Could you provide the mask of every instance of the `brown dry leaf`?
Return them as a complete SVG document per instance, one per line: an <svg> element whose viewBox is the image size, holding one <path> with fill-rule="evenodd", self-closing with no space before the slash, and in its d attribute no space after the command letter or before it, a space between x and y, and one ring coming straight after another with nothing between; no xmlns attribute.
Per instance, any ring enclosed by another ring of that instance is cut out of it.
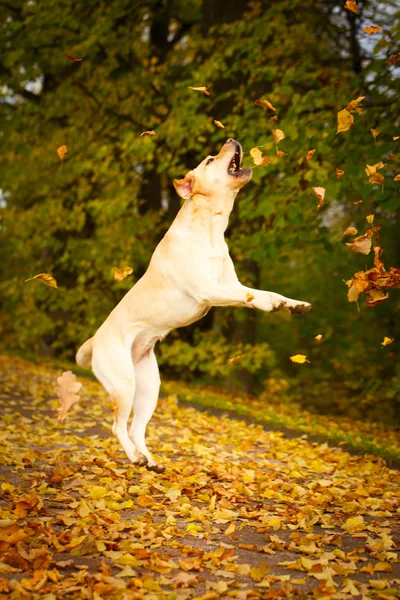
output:
<svg viewBox="0 0 400 600"><path fill-rule="evenodd" d="M115 267L113 267L114 271L114 279L119 282L123 281L125 279L133 272L132 268L128 266L124 266L122 270L122 271Z"/></svg>
<svg viewBox="0 0 400 600"><path fill-rule="evenodd" d="M384 347L394 342L394 338L384 337L384 339L382 343L381 342L382 347Z"/></svg>
<svg viewBox="0 0 400 600"><path fill-rule="evenodd" d="M338 82L337 82L333 84L333 87L336 88L336 89L341 87L341 84Z"/></svg>
<svg viewBox="0 0 400 600"><path fill-rule="evenodd" d="M289 357L292 362L299 364L303 364L306 362L311 362L307 359L306 355L298 354L290 357Z"/></svg>
<svg viewBox="0 0 400 600"><path fill-rule="evenodd" d="M281 157L285 155L285 153L283 151L279 150L277 150L276 155L279 157Z"/></svg>
<svg viewBox="0 0 400 600"><path fill-rule="evenodd" d="M210 95L210 93L207 88L208 87L202 86L197 87L189 86L188 88L189 90L202 92L204 94L208 96Z"/></svg>
<svg viewBox="0 0 400 600"><path fill-rule="evenodd" d="M250 150L250 155L252 156L255 166L261 166L265 165L269 163L269 157L267 156L263 156L261 151L256 147L255 147Z"/></svg>
<svg viewBox="0 0 400 600"><path fill-rule="evenodd" d="M57 149L57 153L61 161L63 159L68 150L66 145L62 145Z"/></svg>
<svg viewBox="0 0 400 600"><path fill-rule="evenodd" d="M276 112L276 108L267 100L264 100L258 99L255 101L255 105L268 108L273 111Z"/></svg>
<svg viewBox="0 0 400 600"><path fill-rule="evenodd" d="M282 130L278 129L276 129L271 131L274 137L275 143L277 144L286 137Z"/></svg>
<svg viewBox="0 0 400 600"><path fill-rule="evenodd" d="M372 224L374 220L374 215L372 214L373 215L368 215L366 218L367 222L370 224Z"/></svg>
<svg viewBox="0 0 400 600"><path fill-rule="evenodd" d="M68 60L73 61L82 61L82 58L73 55L69 55L65 52L63 52L63 54Z"/></svg>
<svg viewBox="0 0 400 600"><path fill-rule="evenodd" d="M349 227L344 231L343 236L350 235L355 235L359 232L358 231L355 227Z"/></svg>
<svg viewBox="0 0 400 600"><path fill-rule="evenodd" d="M358 14L359 11L356 0L346 0L344 7L346 9L357 14Z"/></svg>
<svg viewBox="0 0 400 600"><path fill-rule="evenodd" d="M246 355L242 354L244 355L241 355L228 359L227 364L231 365L235 363L239 360L243 358Z"/></svg>
<svg viewBox="0 0 400 600"><path fill-rule="evenodd" d="M362 114L362 103L365 98L365 96L361 96L356 99L351 101L347 104L345 108L351 113Z"/></svg>
<svg viewBox="0 0 400 600"><path fill-rule="evenodd" d="M363 32L369 35L375 34L382 30L382 27L380 26L366 26L363 30Z"/></svg>
<svg viewBox="0 0 400 600"><path fill-rule="evenodd" d="M394 179L395 182L400 181L400 174L399 174L395 176Z"/></svg>
<svg viewBox="0 0 400 600"><path fill-rule="evenodd" d="M338 168L336 168L335 171L338 178L339 179L344 175L344 171L343 171Z"/></svg>
<svg viewBox="0 0 400 600"><path fill-rule="evenodd" d="M65 418L67 412L72 405L80 400L78 392L83 385L77 381L76 375L69 371L64 371L61 376L57 378L57 383L56 392L61 404L57 409L59 422L62 422Z"/></svg>
<svg viewBox="0 0 400 600"><path fill-rule="evenodd" d="M278 115L277 115L270 117L270 120L277 121L278 121Z"/></svg>
<svg viewBox="0 0 400 600"><path fill-rule="evenodd" d="M380 132L378 130L371 128L370 131L375 141L378 136L379 136Z"/></svg>
<svg viewBox="0 0 400 600"><path fill-rule="evenodd" d="M155 135L155 131L153 130L147 130L149 131L145 131L140 134L140 137L151 136Z"/></svg>
<svg viewBox="0 0 400 600"><path fill-rule="evenodd" d="M47 285L51 287L58 288L58 286L56 280L50 275L46 273L41 273L37 275L26 280L24 281L27 282L33 280L38 280Z"/></svg>
<svg viewBox="0 0 400 600"><path fill-rule="evenodd" d="M306 161L309 162L311 161L316 150L317 149L313 149L308 151L306 157Z"/></svg>
<svg viewBox="0 0 400 600"><path fill-rule="evenodd" d="M394 66L400 61L400 52L395 54L394 54L388 62L389 65Z"/></svg>
<svg viewBox="0 0 400 600"><path fill-rule="evenodd" d="M356 238L351 242L346 244L353 252L367 255L370 252L372 244L372 237L374 233L380 230L380 226L374 226L369 229L366 233Z"/></svg>
<svg viewBox="0 0 400 600"><path fill-rule="evenodd" d="M312 188L319 201L317 208L320 208L324 203L324 201L326 189L322 187L314 187Z"/></svg>
<svg viewBox="0 0 400 600"><path fill-rule="evenodd" d="M220 121L216 120L214 120L214 124L218 127L221 128L225 128L225 127Z"/></svg>
<svg viewBox="0 0 400 600"><path fill-rule="evenodd" d="M316 335L314 339L318 341L321 341L323 337L323 334L319 334L317 335Z"/></svg>
<svg viewBox="0 0 400 600"><path fill-rule="evenodd" d="M339 111L337 115L338 122L337 133L346 131L350 129L354 122L354 118L352 114L346 109L342 109L344 110Z"/></svg>

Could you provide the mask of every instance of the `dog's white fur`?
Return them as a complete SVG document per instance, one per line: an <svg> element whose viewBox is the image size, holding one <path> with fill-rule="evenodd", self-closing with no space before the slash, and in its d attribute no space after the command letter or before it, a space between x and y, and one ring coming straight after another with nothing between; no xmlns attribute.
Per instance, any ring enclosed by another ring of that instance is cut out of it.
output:
<svg viewBox="0 0 400 600"><path fill-rule="evenodd" d="M241 145L229 138L216 157L208 157L182 179L173 181L177 192L186 201L166 234L155 250L147 271L114 309L93 337L83 344L76 356L77 364L84 368L92 368L94 373L111 397L114 414L113 430L131 462L161 473L163 467L150 455L145 442L145 430L158 402L160 379L154 349L155 344L175 328L188 325L200 319L214 306L239 306L271 312L282 309L296 314L305 314L311 308L310 304L290 299L275 293L248 288L239 282L224 237L236 195L241 187L251 179L251 169L239 169L242 154ZM128 421L133 407L134 416L128 433ZM236 160L235 173L232 173L232 159Z"/></svg>

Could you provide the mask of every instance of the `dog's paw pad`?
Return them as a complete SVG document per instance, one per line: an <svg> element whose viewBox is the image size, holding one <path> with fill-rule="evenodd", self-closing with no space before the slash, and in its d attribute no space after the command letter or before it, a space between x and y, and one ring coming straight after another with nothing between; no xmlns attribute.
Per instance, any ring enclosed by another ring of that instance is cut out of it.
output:
<svg viewBox="0 0 400 600"><path fill-rule="evenodd" d="M165 471L165 467L162 465L158 463L154 464L147 464L146 466L147 470L155 472L159 474L163 473Z"/></svg>
<svg viewBox="0 0 400 600"><path fill-rule="evenodd" d="M312 306L312 305L308 303L303 303L305 304L300 304L295 306L289 307L291 314L298 315L305 315L311 310Z"/></svg>

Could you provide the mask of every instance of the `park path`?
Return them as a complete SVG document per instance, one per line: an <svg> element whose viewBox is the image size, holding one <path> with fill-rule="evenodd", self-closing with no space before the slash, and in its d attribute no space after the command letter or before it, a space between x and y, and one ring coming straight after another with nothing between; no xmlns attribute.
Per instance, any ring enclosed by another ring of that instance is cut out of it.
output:
<svg viewBox="0 0 400 600"><path fill-rule="evenodd" d="M56 421L55 382L59 371L17 359L0 357L0 398L2 426L0 436L0 598L42 598L46 600L133 600L246 598L378 598L390 600L399 597L400 579L400 473L387 467L381 458L370 456L352 456L338 448L300 438L286 439L281 433L223 416L211 415L179 404L173 396L161 399L149 428L148 445L167 468L161 476L129 465L111 433L112 416L108 398L95 381L83 378L82 401L72 407L63 426Z"/></svg>

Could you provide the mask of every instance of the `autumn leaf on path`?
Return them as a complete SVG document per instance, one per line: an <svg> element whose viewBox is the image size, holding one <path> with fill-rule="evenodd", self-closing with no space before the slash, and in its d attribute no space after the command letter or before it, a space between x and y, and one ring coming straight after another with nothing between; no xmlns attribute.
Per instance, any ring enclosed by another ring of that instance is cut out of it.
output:
<svg viewBox="0 0 400 600"><path fill-rule="evenodd" d="M66 145L62 145L57 149L57 153L61 161L63 159L68 150Z"/></svg>
<svg viewBox="0 0 400 600"><path fill-rule="evenodd" d="M375 34L382 30L382 27L380 26L366 26L363 30L363 32L369 35Z"/></svg>
<svg viewBox="0 0 400 600"><path fill-rule="evenodd" d="M76 376L70 371L64 371L61 376L57 378L57 383L56 392L61 404L57 409L58 415L58 419L61 423L65 418L67 412L72 405L80 400L78 392L83 385L79 382L78 383Z"/></svg>
<svg viewBox="0 0 400 600"><path fill-rule="evenodd" d="M213 121L216 126L220 128L225 128L225 127L220 121L216 120Z"/></svg>
<svg viewBox="0 0 400 600"><path fill-rule="evenodd" d="M255 166L261 166L265 165L269 163L269 157L267 156L263 156L261 151L256 147L250 150L250 155L252 156Z"/></svg>
<svg viewBox="0 0 400 600"><path fill-rule="evenodd" d="M324 201L326 189L322 187L314 187L312 188L319 201L317 208L320 208L324 203Z"/></svg>
<svg viewBox="0 0 400 600"><path fill-rule="evenodd" d="M119 282L123 281L125 279L133 272L132 268L128 266L124 266L122 270L122 271L115 267L113 267L114 271L114 279Z"/></svg>
<svg viewBox="0 0 400 600"><path fill-rule="evenodd" d="M290 357L289 357L292 362L299 364L303 364L306 362L311 362L307 359L306 355L298 354Z"/></svg>
<svg viewBox="0 0 400 600"><path fill-rule="evenodd" d="M279 129L276 129L271 131L274 137L275 143L277 144L286 137L283 131Z"/></svg>
<svg viewBox="0 0 400 600"><path fill-rule="evenodd" d="M356 0L346 0L344 7L345 8L350 11L356 14L358 14L359 11Z"/></svg>
<svg viewBox="0 0 400 600"><path fill-rule="evenodd" d="M355 227L349 227L344 231L343 236L350 235L355 235L359 232L358 231Z"/></svg>
<svg viewBox="0 0 400 600"><path fill-rule="evenodd" d="M317 149L313 149L308 151L306 157L306 161L309 162L311 161L316 150Z"/></svg>
<svg viewBox="0 0 400 600"><path fill-rule="evenodd" d="M350 247L353 252L367 255L370 252L372 244L372 237L376 231L380 231L380 226L373 226L364 234L356 238L351 242L345 244Z"/></svg>
<svg viewBox="0 0 400 600"><path fill-rule="evenodd" d="M246 355L242 354L244 355L239 355L235 357L228 359L227 364L231 365L235 363L239 360L243 358Z"/></svg>
<svg viewBox="0 0 400 600"><path fill-rule="evenodd" d="M151 136L155 135L155 131L153 130L147 130L149 131L145 131L140 134L140 137Z"/></svg>
<svg viewBox="0 0 400 600"><path fill-rule="evenodd" d="M78 57L79 56L70 55L65 52L63 52L63 54L68 60L77 62L82 61L82 58Z"/></svg>
<svg viewBox="0 0 400 600"><path fill-rule="evenodd" d="M394 342L394 338L390 338L385 336L383 342L381 342L382 347L384 347Z"/></svg>
<svg viewBox="0 0 400 600"><path fill-rule="evenodd" d="M188 88L189 90L202 92L204 94L208 96L210 95L210 93L207 88L208 87L202 86L197 87L189 86Z"/></svg>
<svg viewBox="0 0 400 600"><path fill-rule="evenodd" d="M264 100L258 99L255 101L255 105L268 108L273 111L276 112L276 108L267 100Z"/></svg>
<svg viewBox="0 0 400 600"><path fill-rule="evenodd" d="M51 287L58 288L58 286L56 280L50 275L46 273L41 273L37 275L26 280L24 281L27 282L33 280L38 280L47 285Z"/></svg>

